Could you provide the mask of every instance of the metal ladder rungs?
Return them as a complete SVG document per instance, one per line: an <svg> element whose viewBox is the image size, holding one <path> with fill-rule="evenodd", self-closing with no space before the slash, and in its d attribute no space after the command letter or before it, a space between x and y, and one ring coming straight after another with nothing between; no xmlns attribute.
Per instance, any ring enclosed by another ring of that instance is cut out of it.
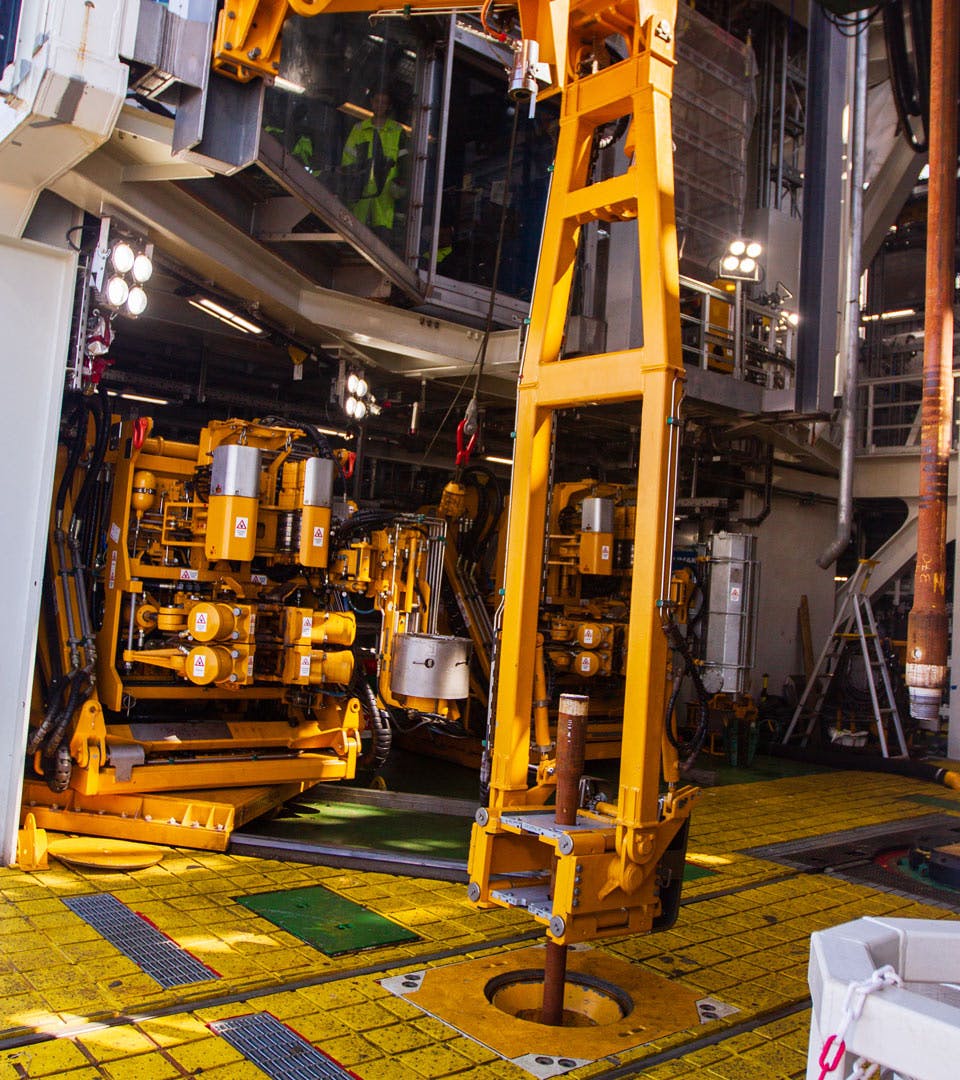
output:
<svg viewBox="0 0 960 1080"><path fill-rule="evenodd" d="M864 717L841 717L842 721L851 725L871 726L875 729L883 755L888 758L898 746L900 757L908 753L886 661L879 648L880 640L875 618L866 589L873 563L869 560L862 560L843 597L828 638L797 705L790 723L781 741L789 743L800 723L800 742L805 746L827 701L830 682L839 671L842 658L852 642L859 642L871 701L872 715Z"/></svg>

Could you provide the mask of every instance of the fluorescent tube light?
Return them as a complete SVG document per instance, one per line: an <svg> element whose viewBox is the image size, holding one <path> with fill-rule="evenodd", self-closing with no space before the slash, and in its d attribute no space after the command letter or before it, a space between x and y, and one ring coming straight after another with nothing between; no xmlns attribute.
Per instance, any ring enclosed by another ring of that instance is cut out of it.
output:
<svg viewBox="0 0 960 1080"><path fill-rule="evenodd" d="M263 328L248 320L227 308L206 297L202 297L198 299L189 299L188 303L195 308L233 328L245 333L258 335L264 333Z"/></svg>
<svg viewBox="0 0 960 1080"><path fill-rule="evenodd" d="M108 390L107 395L111 397L118 397L124 400L134 401L143 403L161 405L170 405L170 400L151 396Z"/></svg>

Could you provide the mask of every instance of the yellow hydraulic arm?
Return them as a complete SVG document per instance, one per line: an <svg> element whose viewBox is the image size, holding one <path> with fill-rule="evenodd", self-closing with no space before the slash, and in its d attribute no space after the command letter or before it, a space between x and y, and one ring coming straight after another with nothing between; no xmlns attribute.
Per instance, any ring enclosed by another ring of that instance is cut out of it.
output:
<svg viewBox="0 0 960 1080"><path fill-rule="evenodd" d="M671 544L683 375L681 353L670 107L674 63L676 0L519 0L522 41L516 55L530 59L546 63L561 94L560 132L518 393L514 469L510 503L502 642L499 650L490 800L474 825L469 865L469 897L479 905L523 906L547 927L549 939L560 945L607 934L645 931L669 924L676 915L688 817L698 790L680 784L676 752L664 736L668 644L662 627L670 612ZM530 731L534 702L535 653L554 414L580 405L642 403L635 539L618 802L579 812L575 827L557 826L529 785ZM562 344L581 226L592 221L636 222L641 270L642 348L563 359ZM589 174L593 136L600 126L631 116L626 142L629 167L622 175L592 183ZM310 13L370 10L372 0L313 0ZM626 58L611 64L604 43L614 36L626 45ZM450 0L427 0L415 9L450 8Z"/></svg>

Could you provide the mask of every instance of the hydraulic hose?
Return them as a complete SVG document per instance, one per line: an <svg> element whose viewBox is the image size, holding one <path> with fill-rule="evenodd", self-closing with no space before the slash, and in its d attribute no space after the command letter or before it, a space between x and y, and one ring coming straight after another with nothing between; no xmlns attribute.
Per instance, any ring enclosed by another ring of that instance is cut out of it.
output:
<svg viewBox="0 0 960 1080"><path fill-rule="evenodd" d="M700 718L693 736L689 741L685 742L678 737L673 728L673 716L682 683L682 676L675 678L673 689L666 708L665 717L665 731L668 741L684 760L681 764L681 768L689 767L699 752L707 733L709 717L709 695L702 681L688 641L673 622L665 629L670 647L684 659L684 674L689 675L695 687L700 707Z"/></svg>
<svg viewBox="0 0 960 1080"><path fill-rule="evenodd" d="M65 708L58 718L43 746L43 751L46 756L53 756L60 747L71 718L76 714L86 701L92 691L88 678L84 675L79 675L72 683Z"/></svg>
<svg viewBox="0 0 960 1080"><path fill-rule="evenodd" d="M55 727L66 704L63 695L64 690L71 680L71 676L57 676L51 681L49 693L49 701L46 713L43 720L34 732L28 742L26 750L28 755L35 753L39 748L49 731Z"/></svg>
<svg viewBox="0 0 960 1080"><path fill-rule="evenodd" d="M953 790L960 790L960 773L922 761L887 758L875 755L863 755L854 752L819 750L775 743L771 747L771 753L776 756L835 768L887 773L941 784Z"/></svg>
<svg viewBox="0 0 960 1080"><path fill-rule="evenodd" d="M318 429L316 425L303 421L270 415L261 419L257 422L269 426L277 426L300 429L306 433L320 457L330 459L333 455L329 441Z"/></svg>
<svg viewBox="0 0 960 1080"><path fill-rule="evenodd" d="M371 722L372 746L371 758L369 764L374 770L378 770L387 762L392 746L392 734L388 713L380 707L373 689L365 679L360 679L359 684L360 696L365 706L365 710Z"/></svg>

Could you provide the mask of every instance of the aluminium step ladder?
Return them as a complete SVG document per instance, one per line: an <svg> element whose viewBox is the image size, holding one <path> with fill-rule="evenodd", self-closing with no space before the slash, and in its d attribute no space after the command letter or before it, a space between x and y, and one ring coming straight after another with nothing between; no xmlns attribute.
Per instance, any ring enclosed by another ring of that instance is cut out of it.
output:
<svg viewBox="0 0 960 1080"><path fill-rule="evenodd" d="M819 722L835 676L841 669L841 664L847 650L858 643L863 659L865 677L872 709L872 718L854 722L871 724L875 728L883 757L907 757L908 752L889 671L867 589L870 574L875 564L874 560L862 559L848 584L826 643L800 698L790 723L781 741L787 745L798 729L802 729L800 745L805 746ZM890 742L896 743L892 754Z"/></svg>

